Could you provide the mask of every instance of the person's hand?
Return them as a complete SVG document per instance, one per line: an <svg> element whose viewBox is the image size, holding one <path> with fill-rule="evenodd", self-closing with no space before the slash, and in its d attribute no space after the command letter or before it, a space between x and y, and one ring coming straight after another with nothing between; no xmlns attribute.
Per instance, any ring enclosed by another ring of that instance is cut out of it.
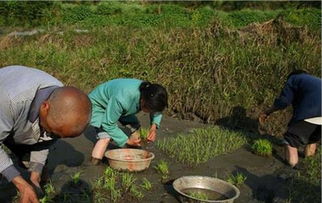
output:
<svg viewBox="0 0 322 203"><path fill-rule="evenodd" d="M21 176L17 176L11 181L14 183L17 188L20 194L20 203L39 203L37 196L34 190L31 185L28 184Z"/></svg>
<svg viewBox="0 0 322 203"><path fill-rule="evenodd" d="M151 142L154 142L156 138L157 132L157 128L155 124L153 124L150 129L149 132L148 137L147 135L147 140Z"/></svg>
<svg viewBox="0 0 322 203"><path fill-rule="evenodd" d="M40 188L41 174L37 172L33 171L31 173L30 180L34 185Z"/></svg>
<svg viewBox="0 0 322 203"><path fill-rule="evenodd" d="M269 116L265 113L264 112L260 113L260 114L258 119L260 124L264 124L266 121L268 117Z"/></svg>
<svg viewBox="0 0 322 203"><path fill-rule="evenodd" d="M140 141L141 143L140 134L139 135L138 131L134 131L136 132L132 133L127 142L128 145L135 146L141 146Z"/></svg>

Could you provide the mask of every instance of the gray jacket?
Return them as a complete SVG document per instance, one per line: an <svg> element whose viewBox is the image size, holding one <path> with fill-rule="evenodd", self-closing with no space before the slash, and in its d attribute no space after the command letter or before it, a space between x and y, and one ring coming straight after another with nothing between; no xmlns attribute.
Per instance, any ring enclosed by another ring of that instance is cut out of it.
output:
<svg viewBox="0 0 322 203"><path fill-rule="evenodd" d="M52 76L42 71L36 69L20 66L7 66L9 67L0 68L0 142L0 173L6 177L10 181L19 174L8 154L3 150L2 143L9 135L13 137L15 143L18 144L32 145L44 141L52 139L46 136L46 134L41 132L39 125L39 120L38 115L40 102L34 101L37 93L40 89L45 89L49 87L60 87L64 85ZM41 172L47 158L48 153L48 149L44 149L39 151L32 151L30 157L30 170L33 171ZM33 104L34 110L30 110Z"/></svg>

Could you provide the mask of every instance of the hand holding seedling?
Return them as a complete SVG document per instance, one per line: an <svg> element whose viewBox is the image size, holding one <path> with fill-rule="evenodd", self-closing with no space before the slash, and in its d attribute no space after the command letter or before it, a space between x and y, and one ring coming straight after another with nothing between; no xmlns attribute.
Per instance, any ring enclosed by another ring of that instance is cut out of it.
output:
<svg viewBox="0 0 322 203"><path fill-rule="evenodd" d="M268 116L265 112L261 112L263 113L260 113L259 117L258 120L259 118L259 123L262 124L264 124L266 121L268 117Z"/></svg>
<svg viewBox="0 0 322 203"><path fill-rule="evenodd" d="M150 142L154 142L156 138L157 132L157 126L155 124L151 125L151 127L149 133L147 137L147 140Z"/></svg>
<svg viewBox="0 0 322 203"><path fill-rule="evenodd" d="M16 176L12 181L15 185L19 191L20 195L20 203L39 203L38 199L35 192L32 187L32 186L27 183L21 176Z"/></svg>
<svg viewBox="0 0 322 203"><path fill-rule="evenodd" d="M135 146L141 146L140 141L141 143L140 134L136 131L133 133L132 133L127 142L128 145Z"/></svg>

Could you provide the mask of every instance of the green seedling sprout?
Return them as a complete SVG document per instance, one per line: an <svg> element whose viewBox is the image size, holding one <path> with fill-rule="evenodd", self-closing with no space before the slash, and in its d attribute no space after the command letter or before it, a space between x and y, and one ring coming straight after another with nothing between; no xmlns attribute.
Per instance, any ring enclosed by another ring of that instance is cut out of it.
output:
<svg viewBox="0 0 322 203"><path fill-rule="evenodd" d="M243 184L245 183L243 182L245 182L247 178L244 174L240 173L235 174L237 175L229 175L227 179L227 183L228 182L238 187Z"/></svg>
<svg viewBox="0 0 322 203"><path fill-rule="evenodd" d="M130 192L133 197L137 199L142 199L144 196L142 192L140 191L139 190L137 186L135 185L134 185L130 188Z"/></svg>
<svg viewBox="0 0 322 203"><path fill-rule="evenodd" d="M147 140L148 134L149 133L149 129L145 128L140 128L140 138L143 140Z"/></svg>
<svg viewBox="0 0 322 203"><path fill-rule="evenodd" d="M73 184L77 185L79 183L80 179L80 177L82 173L81 171L77 172L75 174L71 176Z"/></svg>
<svg viewBox="0 0 322 203"><path fill-rule="evenodd" d="M122 182L122 186L125 192L128 191L128 190L136 180L132 174L128 173L123 173L121 178Z"/></svg>
<svg viewBox="0 0 322 203"><path fill-rule="evenodd" d="M189 193L188 194L188 195L194 198L201 200L208 200L208 196L206 194L199 192L191 192Z"/></svg>
<svg viewBox="0 0 322 203"><path fill-rule="evenodd" d="M166 162L163 160L162 160L154 167L158 173L162 175L162 178L163 180L168 178L169 172L169 168L167 162Z"/></svg>
<svg viewBox="0 0 322 203"><path fill-rule="evenodd" d="M259 139L257 140L253 143L251 147L254 153L261 156L271 156L272 154L272 145L270 141L266 139Z"/></svg>
<svg viewBox="0 0 322 203"><path fill-rule="evenodd" d="M143 177L143 181L141 185L142 188L148 191L152 189L152 185L150 181L148 179L144 178Z"/></svg>

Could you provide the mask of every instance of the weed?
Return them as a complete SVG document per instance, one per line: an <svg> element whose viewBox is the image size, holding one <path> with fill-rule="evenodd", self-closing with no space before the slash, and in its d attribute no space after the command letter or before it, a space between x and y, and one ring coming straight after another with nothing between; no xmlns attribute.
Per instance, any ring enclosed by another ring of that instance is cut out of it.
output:
<svg viewBox="0 0 322 203"><path fill-rule="evenodd" d="M228 182L238 187L242 185L246 181L247 177L243 174L238 172L236 175L229 175L227 179L227 183Z"/></svg>
<svg viewBox="0 0 322 203"><path fill-rule="evenodd" d="M142 188L148 191L152 189L152 185L150 181L148 179L144 178L143 177L143 181L141 185Z"/></svg>
<svg viewBox="0 0 322 203"><path fill-rule="evenodd" d="M265 139L257 139L259 140L255 140L251 147L254 153L261 156L271 156L272 154L272 145L270 141Z"/></svg>
<svg viewBox="0 0 322 203"><path fill-rule="evenodd" d="M160 174L162 175L162 179L164 180L168 178L169 173L169 169L168 164L166 161L162 160L155 166L154 165L155 170Z"/></svg>

